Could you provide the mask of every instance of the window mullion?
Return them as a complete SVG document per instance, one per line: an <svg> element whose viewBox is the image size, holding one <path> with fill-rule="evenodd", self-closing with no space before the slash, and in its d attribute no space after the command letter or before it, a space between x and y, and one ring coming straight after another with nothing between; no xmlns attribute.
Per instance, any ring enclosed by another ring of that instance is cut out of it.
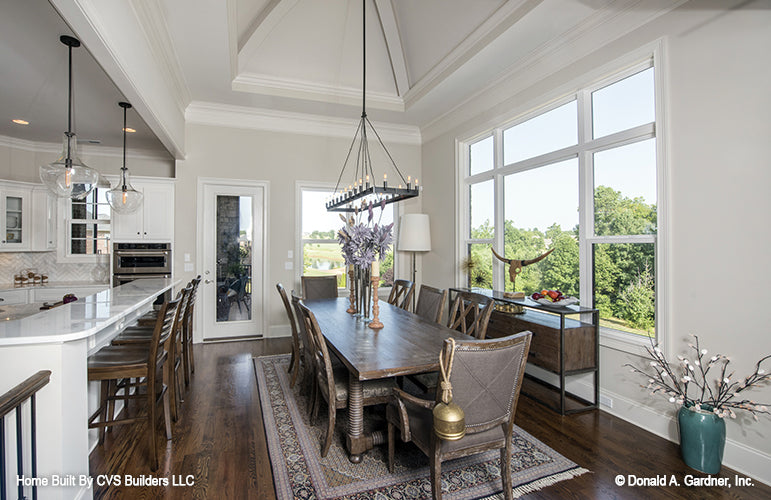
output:
<svg viewBox="0 0 771 500"><path fill-rule="evenodd" d="M504 211L504 184L501 170L503 163L503 130L499 128L494 131L494 172L496 172L494 179L494 238L493 247L502 254L505 254L504 241L504 220L505 216ZM493 289L498 290L502 290L504 286L505 280L503 280L504 268L504 263L496 259L491 256L493 268Z"/></svg>

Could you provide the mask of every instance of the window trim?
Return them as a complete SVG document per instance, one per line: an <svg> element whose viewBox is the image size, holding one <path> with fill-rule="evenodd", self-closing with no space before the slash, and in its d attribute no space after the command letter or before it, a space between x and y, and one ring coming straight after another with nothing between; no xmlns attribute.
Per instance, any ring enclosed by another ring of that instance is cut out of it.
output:
<svg viewBox="0 0 771 500"><path fill-rule="evenodd" d="M109 251L110 243L108 244L108 252L103 254L71 254L71 228L74 221L83 219L73 219L71 215L72 213L71 198L58 198L57 214L63 214L63 216L58 218L59 222L57 225L57 239L60 243L57 246L57 252L56 261L60 263L103 264L110 264L111 252ZM101 220L100 224L110 224L110 242L112 241L112 218Z"/></svg>
<svg viewBox="0 0 771 500"><path fill-rule="evenodd" d="M325 243L330 241L328 240L302 239L302 195L303 191L325 191L334 192L335 187L334 183L313 181L295 181L295 239L294 264L294 285L296 290L300 290L304 262L303 255L303 243ZM398 252L396 249L399 221L402 212L401 207L398 203L388 205L394 209L393 246L394 260L393 269L397 271L399 263ZM380 287L379 295L390 293L390 287ZM347 293L347 288L338 288L339 292L343 292Z"/></svg>
<svg viewBox="0 0 771 500"><path fill-rule="evenodd" d="M672 347L670 304L672 295L669 274L670 239L668 174L669 152L666 132L668 120L666 82L665 40L659 39L597 69L571 81L551 92L521 106L524 111L518 114L514 110L487 121L484 130L455 138L456 182L456 216L455 220L456 242L456 262L466 255L468 243L478 242L469 238L468 203L468 186L473 182L494 179L495 190L494 215L494 244L500 248L503 244L503 176L574 157L579 159L579 198L592 199L593 179L593 153L656 137L657 235L634 235L612 238L612 242L655 242L656 316L656 338L665 350ZM595 139L585 137L587 132L591 132L591 93L649 67L654 67L655 121ZM509 165L502 165L503 130L560 106L573 99L577 99L579 121L583 119L578 128L578 144ZM591 264L588 259L592 246L598 239L593 236L594 215L585 202L579 207L579 284L582 296L589 297L592 292L588 278ZM469 177L469 145L490 136L494 136L494 165L492 169ZM600 345L633 354L639 355L641 346L648 345L648 339L605 328L600 328ZM503 263L493 258L493 288L502 289L501 279L505 280ZM465 286L464 274L458 265L455 275L456 286ZM609 242L608 237L603 237L603 242Z"/></svg>

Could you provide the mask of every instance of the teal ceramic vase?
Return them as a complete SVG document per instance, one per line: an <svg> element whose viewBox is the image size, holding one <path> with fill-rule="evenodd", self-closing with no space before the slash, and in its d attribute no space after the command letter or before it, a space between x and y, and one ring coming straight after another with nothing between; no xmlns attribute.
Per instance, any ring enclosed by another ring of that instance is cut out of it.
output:
<svg viewBox="0 0 771 500"><path fill-rule="evenodd" d="M726 432L724 420L713 413L704 409L698 410L691 406L690 407L682 406L678 412L678 423L680 435L680 443L683 460L689 467L708 474L716 474L720 471L725 444Z"/></svg>

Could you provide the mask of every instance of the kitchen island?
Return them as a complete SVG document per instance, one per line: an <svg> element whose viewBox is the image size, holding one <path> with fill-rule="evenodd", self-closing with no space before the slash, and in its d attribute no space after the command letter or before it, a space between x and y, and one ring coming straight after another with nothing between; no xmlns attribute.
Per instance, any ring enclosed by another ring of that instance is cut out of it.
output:
<svg viewBox="0 0 771 500"><path fill-rule="evenodd" d="M37 454L38 478L47 478L49 486L54 479L77 478L63 486L38 487L38 498L46 499L92 498L91 484L82 484L81 477L90 478L88 456L96 441L96 431L88 429L87 418L98 406L99 384L87 382L87 357L110 342L115 335L150 309L156 298L177 284L179 280L167 279L144 279L121 285L21 319L0 321L0 395L40 370L52 370L50 383L37 393ZM15 455L14 449L12 454L7 455L7 484L16 486ZM14 418L6 422L6 446L13 449L15 441ZM29 423L25 422L25 435L29 430Z"/></svg>

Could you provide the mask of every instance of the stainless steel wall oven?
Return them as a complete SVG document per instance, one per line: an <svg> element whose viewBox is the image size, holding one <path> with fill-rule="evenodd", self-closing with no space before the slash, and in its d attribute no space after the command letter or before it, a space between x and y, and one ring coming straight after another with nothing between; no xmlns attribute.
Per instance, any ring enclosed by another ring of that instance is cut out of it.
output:
<svg viewBox="0 0 771 500"><path fill-rule="evenodd" d="M118 286L138 279L159 278L171 278L172 274L171 243L113 243L113 286ZM157 298L154 304L158 305L171 298L171 290Z"/></svg>

